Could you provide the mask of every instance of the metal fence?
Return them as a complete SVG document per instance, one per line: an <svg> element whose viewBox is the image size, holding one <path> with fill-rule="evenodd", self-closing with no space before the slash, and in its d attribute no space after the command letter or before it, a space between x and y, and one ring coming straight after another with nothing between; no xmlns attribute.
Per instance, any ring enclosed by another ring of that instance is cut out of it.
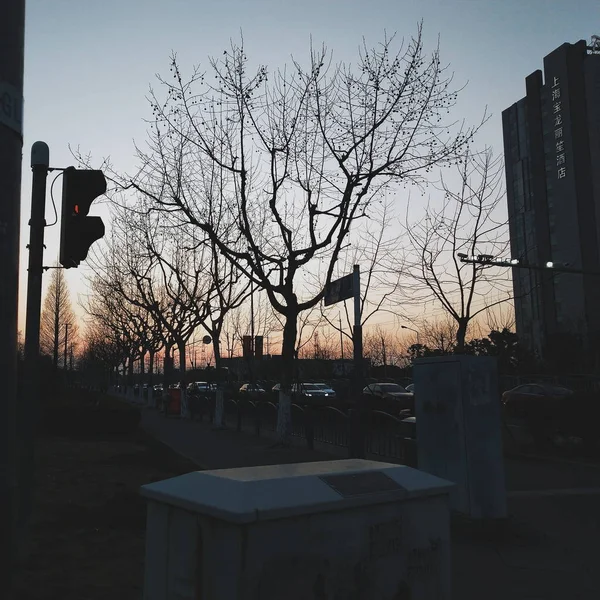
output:
<svg viewBox="0 0 600 600"><path fill-rule="evenodd" d="M293 403L291 407L291 434L294 438L304 440L308 448L314 449L316 443L350 450L352 435L352 421L350 411L331 406L303 406ZM382 411L372 410L366 412L363 421L366 454L416 466L416 444L414 423ZM274 435L277 430L277 404L271 401L228 398L224 404L224 424L231 429L256 435ZM214 416L214 398L204 397L198 401L204 407L198 413L201 419Z"/></svg>

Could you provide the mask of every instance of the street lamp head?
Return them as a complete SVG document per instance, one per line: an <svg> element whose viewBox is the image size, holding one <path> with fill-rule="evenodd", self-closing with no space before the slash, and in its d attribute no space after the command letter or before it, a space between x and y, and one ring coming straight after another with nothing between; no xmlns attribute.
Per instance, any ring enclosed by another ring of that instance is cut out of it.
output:
<svg viewBox="0 0 600 600"><path fill-rule="evenodd" d="M546 264L547 269L548 268L552 268L554 267L554 263L552 261L548 261Z"/></svg>

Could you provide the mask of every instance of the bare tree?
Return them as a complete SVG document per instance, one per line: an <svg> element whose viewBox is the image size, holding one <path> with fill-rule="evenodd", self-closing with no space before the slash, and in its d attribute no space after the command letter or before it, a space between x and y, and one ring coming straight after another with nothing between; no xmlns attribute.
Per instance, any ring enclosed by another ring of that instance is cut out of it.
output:
<svg viewBox="0 0 600 600"><path fill-rule="evenodd" d="M244 47L235 45L218 60L211 60L212 77L197 69L186 82L174 57L172 63L173 81L161 80L167 89L166 101L152 94L155 119L148 151L139 151L141 171L128 183L145 197L143 209L160 211L165 219L193 224L202 230L216 247L257 285L265 290L274 309L284 317L279 432L284 438L289 431L289 387L292 377L299 314L317 305L323 296L323 285L330 282L338 257L354 224L368 212L374 198L393 182L420 183L433 166L453 161L471 137L472 131L454 130L445 117L456 98L451 79L441 65L438 49L425 56L420 25L416 36L395 54L390 38L374 49L362 47L356 72L341 64L334 67L325 48L311 51L308 69L295 60L290 67L269 76L266 66L250 77ZM320 273L319 286L310 291L301 282L306 273Z"/></svg>
<svg viewBox="0 0 600 600"><path fill-rule="evenodd" d="M454 162L473 134L450 121L447 116L458 97L447 69L442 66L438 47L429 56L424 52L421 25L415 36L396 52L393 39L386 38L377 48L362 47L355 70L343 64L334 65L326 48L312 49L307 69L294 60L290 66L272 74L262 65L253 76L248 73L248 62L243 45L234 45L218 59L210 60L210 75L198 68L185 80L175 56L171 65L171 80L160 80L166 91L165 98L152 93L151 100L154 116L147 150L138 148L140 171L131 178L119 178L120 184L137 190L140 212L156 211L173 225L191 224L202 230L218 250L255 284L265 290L273 308L284 317L282 352L282 393L279 405L278 431L282 440L289 435L290 395L299 315L320 303L324 285L330 282L339 256L353 227L367 214L374 199L393 184L422 184L433 166ZM318 274L319 285L311 289L304 281L306 274Z"/></svg>
<svg viewBox="0 0 600 600"><path fill-rule="evenodd" d="M366 224L352 236L346 251L341 253L337 268L338 277L351 273L355 264L361 267L360 325L364 327L376 314L388 312L396 319L403 319L397 300L402 291L401 280L403 275L401 266L402 256L401 238L394 217L393 206L388 198L373 202ZM321 304L321 312L326 322L335 330L351 340L354 322L354 312L352 308L353 302L346 300L341 306L326 307Z"/></svg>
<svg viewBox="0 0 600 600"><path fill-rule="evenodd" d="M431 300L456 322L455 351L463 352L468 326L475 317L512 298L512 288L509 270L483 265L462 263L458 254L502 256L509 246L508 229L506 220L498 220L498 207L504 196L502 181L504 171L501 159L494 159L491 151L487 150L481 154L467 153L458 168L459 181L455 186L442 177L438 189L442 195L441 208L436 208L430 203L420 221L415 221L407 214L405 231L412 257L405 271L416 283L412 290L412 300L427 302Z"/></svg>
<svg viewBox="0 0 600 600"><path fill-rule="evenodd" d="M40 349L42 353L52 356L54 369L58 367L59 359L66 337L73 340L77 337L78 330L76 318L72 308L70 296L63 269L59 267L57 262L56 268L52 269L49 283L41 313L40 330Z"/></svg>
<svg viewBox="0 0 600 600"><path fill-rule="evenodd" d="M514 331L516 322L514 306L511 302L506 304L497 306L494 310L491 310L486 313L486 318L487 332L492 331L501 331L505 330Z"/></svg>
<svg viewBox="0 0 600 600"><path fill-rule="evenodd" d="M407 350L407 345L404 341L397 333L381 325L377 325L365 334L364 345L364 352L365 356L373 366L382 366L384 369L384 376L387 376L387 366L401 366L406 362Z"/></svg>
<svg viewBox="0 0 600 600"><path fill-rule="evenodd" d="M107 387L113 383L117 383L116 371L126 358L127 352L124 346L119 332L115 329L106 325L103 319L94 319L87 323L83 339L84 346L81 356L80 364L82 375L103 388Z"/></svg>
<svg viewBox="0 0 600 600"><path fill-rule="evenodd" d="M420 342L423 346L442 354L450 354L456 350L456 344L458 324L454 318L448 314L444 314L435 319L426 319L421 320L418 325Z"/></svg>

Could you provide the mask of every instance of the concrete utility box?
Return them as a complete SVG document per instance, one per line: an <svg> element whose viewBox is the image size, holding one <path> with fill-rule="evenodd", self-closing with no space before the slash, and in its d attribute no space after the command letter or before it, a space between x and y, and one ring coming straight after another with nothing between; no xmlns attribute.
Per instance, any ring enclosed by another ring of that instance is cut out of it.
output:
<svg viewBox="0 0 600 600"><path fill-rule="evenodd" d="M148 500L148 508L144 600L430 600L449 600L451 596L450 575L449 492L453 484L417 470L397 465L355 459L198 472L143 486L142 493Z"/></svg>
<svg viewBox="0 0 600 600"><path fill-rule="evenodd" d="M501 415L496 358L455 355L451 356L417 359L413 367L413 376L415 388L415 408L417 432L418 465L421 470L457 483L450 496L452 508L471 517L491 519L506 517L506 495L501 430Z"/></svg>

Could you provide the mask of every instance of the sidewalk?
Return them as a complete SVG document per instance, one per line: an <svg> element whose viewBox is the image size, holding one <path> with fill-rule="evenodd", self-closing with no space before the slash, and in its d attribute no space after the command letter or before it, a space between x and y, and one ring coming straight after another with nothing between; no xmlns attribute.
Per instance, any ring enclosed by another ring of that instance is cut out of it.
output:
<svg viewBox="0 0 600 600"><path fill-rule="evenodd" d="M600 467L570 461L559 461L510 458L505 461L508 496L509 518L500 531L486 533L464 519L454 518L452 529L453 551L453 599L458 600L596 600L600 597L599 541L600 537ZM197 464L200 469L215 469L274 464L328 460L340 458L340 449L333 453L296 446L285 449L272 449L273 439L228 430L214 431L209 423L182 421L176 418L166 419L155 410L142 410L142 427L150 434Z"/></svg>
<svg viewBox="0 0 600 600"><path fill-rule="evenodd" d="M170 417L166 418L157 411L150 409L143 409L141 427L148 433L180 454L196 463L201 470L223 469L240 467L322 461L340 457L321 451L313 450L294 444L288 448L272 448L276 440L270 438L254 436L247 433L238 433L229 429L215 430L208 421L199 422Z"/></svg>

